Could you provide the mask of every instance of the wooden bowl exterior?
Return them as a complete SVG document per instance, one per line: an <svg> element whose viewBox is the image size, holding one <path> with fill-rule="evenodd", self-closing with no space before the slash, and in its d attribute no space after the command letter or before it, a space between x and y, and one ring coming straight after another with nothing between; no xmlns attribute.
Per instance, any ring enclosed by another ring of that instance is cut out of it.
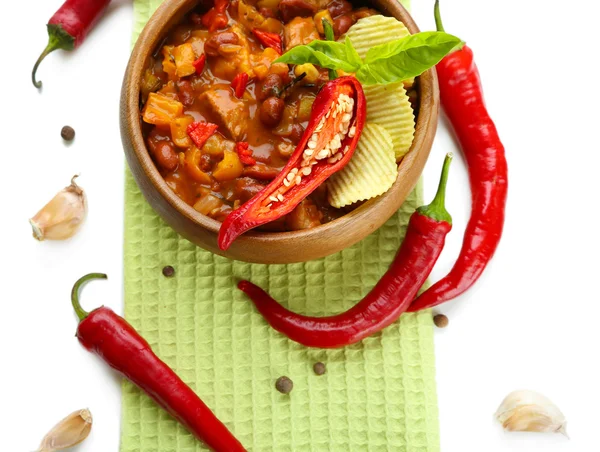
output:
<svg viewBox="0 0 600 452"><path fill-rule="evenodd" d="M399 208L416 184L426 162L433 142L438 120L439 94L435 70L429 70L420 76L419 93L419 113L414 140L410 151L400 163L396 181L390 190L380 197L370 200L351 212L336 220L308 230L275 233L269 232L249 232L238 238L227 251L219 250L217 243L217 235L221 223L201 214L185 203L169 188L159 173L148 153L142 134L139 110L139 99L141 76L150 56L168 31L175 25L197 4L197 0L171 0L162 4L151 18L139 37L129 61L122 86L120 111L120 123L122 140L127 160L135 180L147 201L162 218L181 235L198 246L225 257L244 261L269 264L302 262L323 257L339 251L361 240L384 224ZM371 4L382 13L400 19L413 34L419 31L412 18L397 0L370 0Z"/></svg>

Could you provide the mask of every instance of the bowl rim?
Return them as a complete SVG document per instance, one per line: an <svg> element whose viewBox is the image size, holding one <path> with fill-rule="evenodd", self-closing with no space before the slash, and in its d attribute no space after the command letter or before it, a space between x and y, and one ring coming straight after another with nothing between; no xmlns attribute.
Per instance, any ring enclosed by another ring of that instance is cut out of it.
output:
<svg viewBox="0 0 600 452"><path fill-rule="evenodd" d="M256 243L284 240L290 241L314 239L326 232L364 217L371 208L387 198L395 196L405 190L402 186L407 181L404 177L419 157L419 152L414 152L415 148L421 148L427 140L426 134L437 126L437 112L439 104L436 70L432 68L419 76L419 109L413 142L410 149L398 165L398 175L392 187L384 194L368 200L353 210L330 222L305 230L279 232L258 231L254 230L245 233L243 237ZM160 174L148 151L142 132L138 95L123 96L121 105L122 121L122 129L126 128L130 135L131 143L135 156L147 177L163 199L181 215L196 225L217 235L222 223L198 212L176 195ZM141 76L151 55L164 39L165 34L197 4L197 0L172 0L161 3L140 34L132 51L124 77L124 87L127 83L127 93L140 93ZM404 23L413 35L420 30L406 9L396 0L371 0L368 2L384 15L393 16L401 15ZM410 193L418 181L421 171L411 184ZM425 161L430 151L430 147L420 152L426 152ZM387 221L388 216L381 224Z"/></svg>

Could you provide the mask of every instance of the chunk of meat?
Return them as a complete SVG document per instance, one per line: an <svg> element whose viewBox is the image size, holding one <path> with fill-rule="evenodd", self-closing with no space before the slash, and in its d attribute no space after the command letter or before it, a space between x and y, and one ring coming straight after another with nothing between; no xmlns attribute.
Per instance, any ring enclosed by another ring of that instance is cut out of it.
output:
<svg viewBox="0 0 600 452"><path fill-rule="evenodd" d="M320 2L317 0L282 0L279 4L279 8L283 22L288 22L297 17L311 17L318 11Z"/></svg>
<svg viewBox="0 0 600 452"><path fill-rule="evenodd" d="M243 101L235 97L230 89L217 89L207 91L200 95L199 100L207 106L212 120L220 126L220 131L235 141L243 141L246 131L248 111Z"/></svg>
<svg viewBox="0 0 600 452"><path fill-rule="evenodd" d="M286 51L296 46L308 44L314 40L320 39L320 37L313 19L310 17L304 18L300 17L296 17L284 26L284 42Z"/></svg>

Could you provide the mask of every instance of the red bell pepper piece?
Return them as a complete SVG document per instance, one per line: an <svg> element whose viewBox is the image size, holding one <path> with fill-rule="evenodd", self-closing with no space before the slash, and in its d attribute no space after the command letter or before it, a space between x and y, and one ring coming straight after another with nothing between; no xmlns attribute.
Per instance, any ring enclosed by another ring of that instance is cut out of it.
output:
<svg viewBox="0 0 600 452"><path fill-rule="evenodd" d="M228 25L229 20L227 16L226 11L229 5L229 0L215 0L215 4L202 18L202 24L211 32L224 28Z"/></svg>
<svg viewBox="0 0 600 452"><path fill-rule="evenodd" d="M261 43L265 47L269 47L275 50L278 54L282 55L282 40L280 35L275 33L263 31L255 28L251 31Z"/></svg>
<svg viewBox="0 0 600 452"><path fill-rule="evenodd" d="M206 60L206 55L203 53L197 60L192 63L195 68L196 72L196 74L201 75L204 69Z"/></svg>
<svg viewBox="0 0 600 452"><path fill-rule="evenodd" d="M330 176L345 166L352 156L364 125L366 114L366 101L361 85L354 77L346 76L330 81L324 85L315 100L307 127L300 141L285 167L272 182L238 209L229 214L221 226L218 239L219 247L223 250L227 249L238 236L255 227L275 220L289 213L304 199Z"/></svg>
<svg viewBox="0 0 600 452"><path fill-rule="evenodd" d="M160 406L182 424L197 438L202 441L212 450L218 451L239 452L246 451L241 444L190 387L183 382L176 373L153 352L150 346L128 322L107 307L101 307L88 313L83 310L79 302L79 288L88 281L95 279L107 279L105 274L93 273L80 278L74 285L71 298L73 307L79 319L76 335L82 345L89 351L97 355L110 366L140 388Z"/></svg>
<svg viewBox="0 0 600 452"><path fill-rule="evenodd" d="M257 161L252 157L253 153L249 148L249 144L246 142L238 142L235 149L239 157L242 164L250 166L255 165Z"/></svg>
<svg viewBox="0 0 600 452"><path fill-rule="evenodd" d="M238 98L242 98L247 86L249 78L248 74L244 72L237 74L234 78L231 83L231 87L233 88L235 96Z"/></svg>
<svg viewBox="0 0 600 452"><path fill-rule="evenodd" d="M206 122L194 122L187 127L187 134L192 140L198 149L202 148L208 139L215 133L218 128L218 125Z"/></svg>

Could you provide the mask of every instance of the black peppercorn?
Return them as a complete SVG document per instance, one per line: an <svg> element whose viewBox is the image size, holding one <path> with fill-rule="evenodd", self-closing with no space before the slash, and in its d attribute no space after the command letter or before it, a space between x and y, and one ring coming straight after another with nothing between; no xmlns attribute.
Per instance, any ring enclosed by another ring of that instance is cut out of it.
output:
<svg viewBox="0 0 600 452"><path fill-rule="evenodd" d="M175 272L175 270L172 266L168 265L170 266L165 266L162 271L162 272L165 277L170 277L174 276Z"/></svg>
<svg viewBox="0 0 600 452"><path fill-rule="evenodd" d="M279 377L276 381L275 386L278 391L283 394L288 394L292 391L293 387L293 383L291 379L285 376L281 376L283 377Z"/></svg>
<svg viewBox="0 0 600 452"><path fill-rule="evenodd" d="M325 364L321 362L318 362L313 365L313 367L314 373L317 375L322 375L326 373L326 368Z"/></svg>
<svg viewBox="0 0 600 452"><path fill-rule="evenodd" d="M61 137L66 141L71 141L74 139L75 135L75 131L72 127L68 126L64 126L61 131Z"/></svg>

